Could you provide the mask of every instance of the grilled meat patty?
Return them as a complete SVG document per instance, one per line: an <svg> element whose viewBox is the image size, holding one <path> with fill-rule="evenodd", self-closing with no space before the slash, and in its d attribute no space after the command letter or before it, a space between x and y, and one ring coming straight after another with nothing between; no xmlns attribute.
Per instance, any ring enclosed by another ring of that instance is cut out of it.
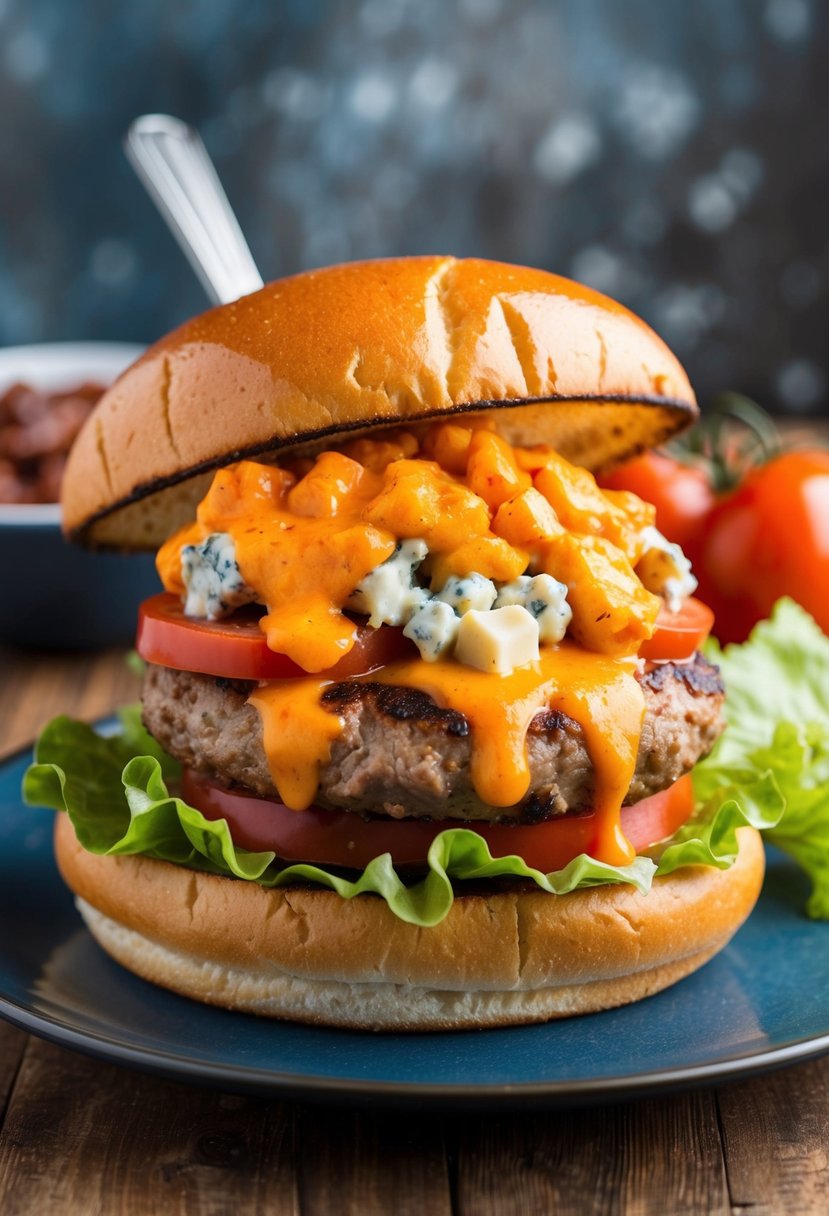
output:
<svg viewBox="0 0 829 1216"><path fill-rule="evenodd" d="M453 818L534 823L592 808L594 775L582 728L570 718L556 711L539 711L530 724L527 741L532 784L524 800L512 808L491 808L477 798L470 780L470 727L462 713L438 707L426 693L374 683L343 682L326 688L322 704L343 718L344 728L321 775L317 805L399 817ZM246 701L253 684L149 665L143 695L145 725L171 755L189 767L224 784L237 784L263 797L278 797L268 770L259 715ZM637 676L645 696L646 709L636 769L625 804L632 804L669 786L709 751L722 729L723 689L718 670L698 655L689 663L652 665Z"/></svg>

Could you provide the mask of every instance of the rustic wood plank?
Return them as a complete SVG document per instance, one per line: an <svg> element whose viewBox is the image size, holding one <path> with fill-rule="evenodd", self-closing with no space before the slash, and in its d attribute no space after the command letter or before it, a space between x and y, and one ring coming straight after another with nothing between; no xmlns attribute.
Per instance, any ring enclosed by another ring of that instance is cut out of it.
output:
<svg viewBox="0 0 829 1216"><path fill-rule="evenodd" d="M458 1146L457 1210L460 1216L540 1216L554 1211L557 1216L584 1216L585 1212L646 1216L680 1212L702 1216L730 1213L715 1102L711 1092L704 1092L555 1115L527 1115L465 1121Z"/></svg>
<svg viewBox="0 0 829 1216"><path fill-rule="evenodd" d="M718 1097L731 1201L735 1212L750 1212L752 1216L772 1216L783 1211L789 1216L821 1216L829 1211L829 1058L791 1068L720 1090Z"/></svg>
<svg viewBox="0 0 829 1216"><path fill-rule="evenodd" d="M28 1045L0 1137L0 1206L5 1216L58 1212L88 1216L169 1216L236 1216L240 1212L272 1216L297 1216L294 1118L291 1109L280 1104L192 1088L110 1066L33 1039Z"/></svg>
<svg viewBox="0 0 829 1216"><path fill-rule="evenodd" d="M452 1209L446 1156L439 1122L432 1117L399 1112L359 1112L310 1108L303 1111L300 1168L300 1191L302 1216L328 1216L332 1211L342 1216L450 1216Z"/></svg>
<svg viewBox="0 0 829 1216"><path fill-rule="evenodd" d="M43 654L2 648L0 652L0 666L4 674L0 686L0 755L13 751L29 742L49 719L61 713L73 714L88 720L106 714L119 705L138 697L139 680L126 665L125 651L109 651L94 655Z"/></svg>
<svg viewBox="0 0 829 1216"><path fill-rule="evenodd" d="M6 1023L0 1021L0 1126L3 1119L12 1087L18 1072L27 1040L25 1033Z"/></svg>

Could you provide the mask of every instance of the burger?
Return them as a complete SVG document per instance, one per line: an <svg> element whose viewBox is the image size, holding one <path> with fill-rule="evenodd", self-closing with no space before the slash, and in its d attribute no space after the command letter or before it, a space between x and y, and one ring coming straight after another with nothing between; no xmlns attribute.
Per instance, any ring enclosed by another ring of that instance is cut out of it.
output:
<svg viewBox="0 0 829 1216"><path fill-rule="evenodd" d="M154 345L103 397L72 449L63 488L64 529L71 539L96 548L155 549L164 591L141 606L137 648L145 664L142 721L128 715L122 736L92 741L87 728L64 722L41 739L30 796L69 811L56 822L57 863L94 938L120 963L144 978L201 1001L280 1018L356 1028L422 1030L524 1023L604 1009L646 997L692 972L723 947L756 903L763 875L762 842L752 827L739 828L739 849L717 853L719 834L695 810L690 774L723 729L720 673L698 653L711 623L683 554L655 530L653 508L630 493L599 489L594 475L693 423L698 409L684 371L657 335L622 306L587 288L543 271L478 260L426 257L337 266L288 278L190 321Z"/></svg>

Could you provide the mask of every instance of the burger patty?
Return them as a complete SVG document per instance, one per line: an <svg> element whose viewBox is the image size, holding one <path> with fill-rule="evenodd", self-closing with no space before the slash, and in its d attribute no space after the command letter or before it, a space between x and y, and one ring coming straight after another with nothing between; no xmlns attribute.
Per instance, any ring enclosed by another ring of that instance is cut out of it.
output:
<svg viewBox="0 0 829 1216"><path fill-rule="evenodd" d="M408 688L349 681L327 687L322 703L343 720L344 727L321 774L317 805L396 817L454 818L533 823L590 810L594 800L594 773L581 725L558 711L542 710L533 718L526 736L531 777L528 795L517 806L495 808L482 803L472 787L470 775L471 730L463 713L438 707L428 695ZM247 700L252 684L149 665L145 678L143 697L145 725L168 752L185 765L225 785L239 785L263 797L278 798L263 749L260 716ZM651 665L637 677L644 693L646 708L635 773L625 802L629 805L668 787L708 753L722 729L723 687L717 669L699 655L688 663Z"/></svg>

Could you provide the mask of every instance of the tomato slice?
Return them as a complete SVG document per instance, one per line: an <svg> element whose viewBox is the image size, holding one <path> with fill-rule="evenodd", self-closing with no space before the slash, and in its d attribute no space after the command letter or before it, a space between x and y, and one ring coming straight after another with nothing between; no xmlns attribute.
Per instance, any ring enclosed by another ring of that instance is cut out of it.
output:
<svg viewBox="0 0 829 1216"><path fill-rule="evenodd" d="M689 659L709 636L714 620L714 614L708 606L694 597L688 597L676 613L663 608L658 616L654 635L640 647L639 654L642 658L657 661L678 661Z"/></svg>
<svg viewBox="0 0 829 1216"><path fill-rule="evenodd" d="M243 680L295 679L308 673L287 657L271 651L258 624L259 611L246 607L217 622L185 617L179 598L164 592L144 601L140 607L136 649L146 661L175 669ZM650 660L677 661L690 658L709 635L714 615L706 605L692 597L685 600L679 612L660 611L654 636L640 647L640 656ZM351 651L333 667L316 675L324 679L344 679L367 673L416 652L414 645L403 637L401 629L384 625L378 629L362 626Z"/></svg>
<svg viewBox="0 0 829 1216"><path fill-rule="evenodd" d="M280 803L222 789L190 770L183 771L182 797L211 820L226 819L235 845L254 851L273 851L283 862L307 862L362 870L373 858L388 852L396 866L422 866L434 837L447 828L470 827L487 841L493 856L520 855L527 864L544 872L560 869L580 853L591 853L598 833L595 814L560 818L541 824L526 826L452 820L435 821L376 818L366 820L351 812L312 807L298 813ZM693 809L693 793L690 776L685 776L662 792L622 810L622 830L638 852L672 835L690 816Z"/></svg>
<svg viewBox="0 0 829 1216"><path fill-rule="evenodd" d="M252 608L242 609L217 622L185 617L180 600L174 595L162 593L145 600L140 607L136 649L145 661L177 669L242 680L269 680L301 677L308 674L289 658L270 650L258 624L259 612ZM316 673L316 679L342 679L367 673L415 651L414 645L403 637L401 629L385 626L375 629L365 626L360 628L354 646L336 665L324 672Z"/></svg>

